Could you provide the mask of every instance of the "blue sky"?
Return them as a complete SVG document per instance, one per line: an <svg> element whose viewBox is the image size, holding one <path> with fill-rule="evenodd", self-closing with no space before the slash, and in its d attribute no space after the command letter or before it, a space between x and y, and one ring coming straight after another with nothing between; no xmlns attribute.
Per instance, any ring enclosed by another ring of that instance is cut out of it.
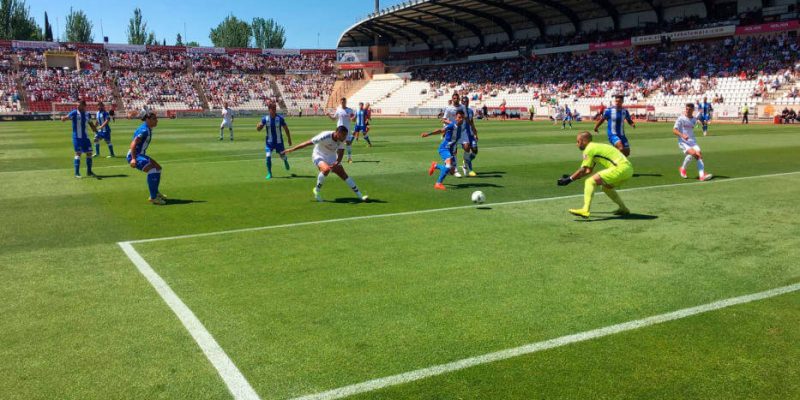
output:
<svg viewBox="0 0 800 400"><path fill-rule="evenodd" d="M186 31L185 40L197 41L201 45L211 45L208 35L210 30L229 14L248 21L255 17L273 18L286 28L287 39L286 48L334 48L341 32L374 9L374 0L302 0L286 1L264 0L219 1L199 0L195 1L177 0L141 0L132 2L108 0L85 0L80 2L49 0L26 0L31 12L39 24L43 27L44 11L48 11L48 17L54 29L54 37L58 28L63 37L66 16L71 7L83 10L94 24L93 31L95 42L102 42L103 33L114 43L127 43L127 25L135 7L141 8L149 30L153 30L159 41L166 39L168 44L174 44L177 32L184 36L184 23ZM401 3L401 0L381 0L381 8Z"/></svg>

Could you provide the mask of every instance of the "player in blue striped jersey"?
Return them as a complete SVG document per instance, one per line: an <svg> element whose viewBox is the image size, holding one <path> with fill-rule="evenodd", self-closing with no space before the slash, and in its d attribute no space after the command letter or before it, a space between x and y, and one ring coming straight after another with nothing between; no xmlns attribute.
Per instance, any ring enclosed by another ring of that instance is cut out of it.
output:
<svg viewBox="0 0 800 400"><path fill-rule="evenodd" d="M708 130L708 125L712 118L713 108L712 104L707 101L707 97L704 97L702 102L698 102L698 110L699 114L698 119L702 125L703 136L707 136Z"/></svg>
<svg viewBox="0 0 800 400"><path fill-rule="evenodd" d="M423 138L438 134L443 134L441 143L438 150L439 154L442 159L443 163L432 162L428 171L431 177L437 168L441 171L434 186L436 190L447 190L442 183L448 174L455 174L456 170L456 161L455 156L457 148L463 137L469 135L470 128L469 124L465 121L465 114L463 110L458 110L455 115L454 120L443 128L438 129L434 131L420 134Z"/></svg>
<svg viewBox="0 0 800 400"><path fill-rule="evenodd" d="M369 111L365 108L364 103L359 103L359 109L355 115L355 125L353 134L356 140L358 140L359 133L363 131L363 136L369 147L372 147L367 128L368 116Z"/></svg>
<svg viewBox="0 0 800 400"><path fill-rule="evenodd" d="M573 118L572 111L567 104L565 107L562 123L562 129L563 131L566 127L567 122L568 123L571 130L572 128L572 122Z"/></svg>
<svg viewBox="0 0 800 400"><path fill-rule="evenodd" d="M96 126L90 119L90 114L86 112L86 101L80 101L78 107L65 116L61 116L61 121L71 120L72 126L72 135L73 147L75 154L73 164L74 162L75 178L81 178L80 171L80 164L81 154L86 154L87 176L95 176L92 171L92 155L93 157L91 142L88 135L87 126L94 131L96 131Z"/></svg>
<svg viewBox="0 0 800 400"><path fill-rule="evenodd" d="M474 123L474 110L469 107L469 100L468 96L464 96L461 102L465 111L465 121L469 126L469 134L462 138L461 142L464 153L462 157L463 162L462 169L464 176L474 177L478 175L473 171L473 161L476 157L478 153L478 139L477 130Z"/></svg>
<svg viewBox="0 0 800 400"><path fill-rule="evenodd" d="M101 139L105 141L108 147L109 155L107 158L111 158L115 157L113 146L111 142L111 130L110 125L111 117L105 109L104 105L101 101L98 105L98 110L96 114L97 132L94 138L95 152L95 156L100 156L99 143Z"/></svg>
<svg viewBox="0 0 800 400"><path fill-rule="evenodd" d="M607 130L607 134L609 142L624 154L626 157L630 155L630 145L624 131L624 123L626 122L635 129L636 125L632 119L628 110L623 107L624 99L624 95L616 95L614 106L607 109L605 111L597 122L594 128L594 132L597 133L600 126L606 121L608 121Z"/></svg>
<svg viewBox="0 0 800 400"><path fill-rule="evenodd" d="M283 132L285 132L288 144L292 146L291 134L283 116L277 114L276 109L276 105L274 102L269 104L269 114L263 117L261 121L256 128L259 132L266 127L265 149L266 155L267 181L272 178L272 164L271 155L273 151L279 154L284 163L285 168L288 172L290 168L287 157L282 153L285 149L283 138Z"/></svg>
<svg viewBox="0 0 800 400"><path fill-rule="evenodd" d="M162 205L166 204L166 197L159 192L159 187L161 175L161 165L149 157L146 153L149 147L152 137L152 129L156 127L158 123L158 119L155 112L149 111L142 118L143 122L134 133L130 148L127 154L126 158L131 167L139 170L147 174L147 182L150 195L148 200L151 204L158 205Z"/></svg>

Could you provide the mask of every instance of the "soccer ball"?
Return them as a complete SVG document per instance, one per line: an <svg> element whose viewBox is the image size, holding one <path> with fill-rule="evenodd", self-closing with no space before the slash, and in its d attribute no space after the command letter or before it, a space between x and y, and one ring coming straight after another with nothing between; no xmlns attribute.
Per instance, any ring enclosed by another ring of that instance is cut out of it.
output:
<svg viewBox="0 0 800 400"><path fill-rule="evenodd" d="M471 200L475 203L479 204L484 203L486 199L485 194L481 191L474 191L471 196Z"/></svg>

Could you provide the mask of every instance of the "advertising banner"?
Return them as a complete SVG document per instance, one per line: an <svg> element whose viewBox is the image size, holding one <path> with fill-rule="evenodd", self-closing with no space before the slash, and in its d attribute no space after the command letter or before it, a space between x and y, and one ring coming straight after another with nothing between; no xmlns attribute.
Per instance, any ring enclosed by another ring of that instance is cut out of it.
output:
<svg viewBox="0 0 800 400"><path fill-rule="evenodd" d="M146 52L146 45L116 44L105 43L104 48L109 51L132 52Z"/></svg>
<svg viewBox="0 0 800 400"><path fill-rule="evenodd" d="M268 56L274 55L277 56L297 56L301 55L300 50L294 49L263 49L262 52L263 55Z"/></svg>
<svg viewBox="0 0 800 400"><path fill-rule="evenodd" d="M188 47L187 52L191 54L225 54L225 48L207 47Z"/></svg>
<svg viewBox="0 0 800 400"><path fill-rule="evenodd" d="M702 39L735 35L736 28L733 24L724 26L685 31L673 32L634 37L630 40L633 45L644 45L660 43L662 37L666 36L670 37L672 41L681 41Z"/></svg>
<svg viewBox="0 0 800 400"><path fill-rule="evenodd" d="M352 63L369 62L369 47L342 47L337 49L337 62L342 63Z"/></svg>
<svg viewBox="0 0 800 400"><path fill-rule="evenodd" d="M589 51L611 50L615 49L630 48L631 46L631 42L630 38L625 40L613 41L609 42L595 43L589 43Z"/></svg>
<svg viewBox="0 0 800 400"><path fill-rule="evenodd" d="M736 35L743 35L774 32L779 32L800 29L800 21L796 20L792 20L790 21L786 21L769 23L757 25L741 26L736 28Z"/></svg>

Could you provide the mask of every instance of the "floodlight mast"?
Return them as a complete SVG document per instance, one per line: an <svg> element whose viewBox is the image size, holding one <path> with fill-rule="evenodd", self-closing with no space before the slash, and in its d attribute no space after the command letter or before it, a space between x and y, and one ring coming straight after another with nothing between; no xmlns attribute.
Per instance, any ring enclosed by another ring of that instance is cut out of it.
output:
<svg viewBox="0 0 800 400"><path fill-rule="evenodd" d="M380 0L375 0L375 10L376 16L380 9ZM377 32L375 32L374 37L374 44L375 46L379 45L379 36Z"/></svg>

